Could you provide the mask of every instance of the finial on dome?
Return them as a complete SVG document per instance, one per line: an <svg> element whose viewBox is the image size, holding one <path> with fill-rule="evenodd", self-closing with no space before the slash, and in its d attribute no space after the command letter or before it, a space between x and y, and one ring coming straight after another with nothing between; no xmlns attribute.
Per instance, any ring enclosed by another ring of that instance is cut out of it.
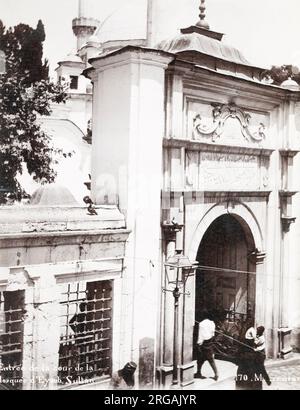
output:
<svg viewBox="0 0 300 410"><path fill-rule="evenodd" d="M205 0L201 0L201 3L199 8L200 12L200 16L199 14L200 19L196 26L210 30L209 29L210 27L206 20L205 21L206 13L205 14L206 9Z"/></svg>

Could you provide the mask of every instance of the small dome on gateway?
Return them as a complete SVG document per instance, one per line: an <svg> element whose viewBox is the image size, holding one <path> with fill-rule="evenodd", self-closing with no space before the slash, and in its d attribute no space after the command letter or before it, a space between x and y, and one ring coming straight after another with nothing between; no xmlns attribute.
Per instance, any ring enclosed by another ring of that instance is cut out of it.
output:
<svg viewBox="0 0 300 410"><path fill-rule="evenodd" d="M195 25L181 30L182 33L168 40L163 41L158 44L158 48L164 51L176 54L179 53L185 53L190 52L199 53L229 62L248 66L251 65L239 50L222 42L223 34L211 30L209 25L205 18L206 16L205 9L206 11L205 0L201 0L199 20Z"/></svg>
<svg viewBox="0 0 300 410"><path fill-rule="evenodd" d="M30 201L30 205L49 206L49 207L54 206L78 206L78 203L68 188L55 183L51 184L45 185L37 189L33 194Z"/></svg>
<svg viewBox="0 0 300 410"><path fill-rule="evenodd" d="M251 65L248 61L239 50L231 46L225 44L218 40L196 32L192 32L179 35L169 40L163 41L158 45L158 48L167 52L173 53L175 54L183 52L196 52L211 56L220 59L234 63L238 64L247 65Z"/></svg>

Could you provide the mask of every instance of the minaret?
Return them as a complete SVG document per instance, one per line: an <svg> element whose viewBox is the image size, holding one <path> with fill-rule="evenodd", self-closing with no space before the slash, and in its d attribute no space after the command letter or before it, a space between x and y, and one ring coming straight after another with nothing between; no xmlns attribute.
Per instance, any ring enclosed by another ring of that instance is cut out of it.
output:
<svg viewBox="0 0 300 410"><path fill-rule="evenodd" d="M86 11L86 2L83 0L79 0L78 5L78 17L81 18L81 17L85 17Z"/></svg>
<svg viewBox="0 0 300 410"><path fill-rule="evenodd" d="M72 25L73 31L77 39L77 50L80 50L87 41L89 37L93 35L99 26L100 24L99 20L92 18L86 16L86 0L79 0L78 7L78 17L72 20Z"/></svg>

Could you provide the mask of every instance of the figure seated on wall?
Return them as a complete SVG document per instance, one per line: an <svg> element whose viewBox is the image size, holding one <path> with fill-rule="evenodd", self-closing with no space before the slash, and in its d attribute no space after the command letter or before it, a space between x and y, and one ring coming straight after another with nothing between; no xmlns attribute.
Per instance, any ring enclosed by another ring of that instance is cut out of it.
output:
<svg viewBox="0 0 300 410"><path fill-rule="evenodd" d="M111 390L129 390L134 389L135 383L134 373L135 373L137 367L136 363L132 362L128 362L124 367L124 368L119 370L115 373L112 376L110 387Z"/></svg>

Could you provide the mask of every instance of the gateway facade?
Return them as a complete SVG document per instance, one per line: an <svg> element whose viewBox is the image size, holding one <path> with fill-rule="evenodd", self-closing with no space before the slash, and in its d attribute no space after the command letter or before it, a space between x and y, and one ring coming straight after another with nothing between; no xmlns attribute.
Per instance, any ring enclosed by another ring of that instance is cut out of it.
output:
<svg viewBox="0 0 300 410"><path fill-rule="evenodd" d="M178 248L199 265L195 275L188 278L179 301L179 354L180 384L192 384L194 375L193 338L196 323L204 309L225 312L229 325L242 326L250 316L267 330L268 358L284 357L299 348L300 318L298 255L300 228L298 216L300 208L297 175L300 170L298 154L300 138L300 94L290 82L283 88L262 82L263 70L248 63L239 51L222 43L222 34L210 30L205 20L205 8L202 1L200 19L196 25L182 30L177 37L149 48L133 45L111 50L89 60L91 67L84 72L93 82L93 107L91 196L96 208L82 209L65 189L54 187L47 196L47 187L35 205L1 208L0 286L1 382L8 388L36 389L77 388L93 382L94 388L106 388L112 374L130 360L138 364L137 379L141 388L170 386L173 367L174 302L167 279L165 264ZM12 386L8 380L21 380Z"/></svg>
<svg viewBox="0 0 300 410"><path fill-rule="evenodd" d="M268 357L284 357L299 345L299 323L297 253L295 246L299 233L297 217L299 211L297 189L299 134L299 91L265 84L262 80L262 69L251 66L237 50L222 43L222 34L209 30L202 11L198 25L182 30L180 35L151 49L130 46L90 61L93 68L87 72L94 84L94 112L92 182L93 200L99 204L118 204L126 219L131 233L126 250L127 266L134 279L132 293L135 303L132 326L132 359L142 361L141 345L148 339L149 344L145 351L150 352L154 343L153 361L161 384L168 383L173 361L173 297L160 291L166 287L164 263L175 251L175 231L182 226L180 247L191 260L197 260L200 266L194 278L189 278L181 302L180 346L181 382L188 385L193 379L193 334L195 322L200 318L202 308L226 310L229 323L244 323L250 315L258 325L264 325L268 333Z"/></svg>

